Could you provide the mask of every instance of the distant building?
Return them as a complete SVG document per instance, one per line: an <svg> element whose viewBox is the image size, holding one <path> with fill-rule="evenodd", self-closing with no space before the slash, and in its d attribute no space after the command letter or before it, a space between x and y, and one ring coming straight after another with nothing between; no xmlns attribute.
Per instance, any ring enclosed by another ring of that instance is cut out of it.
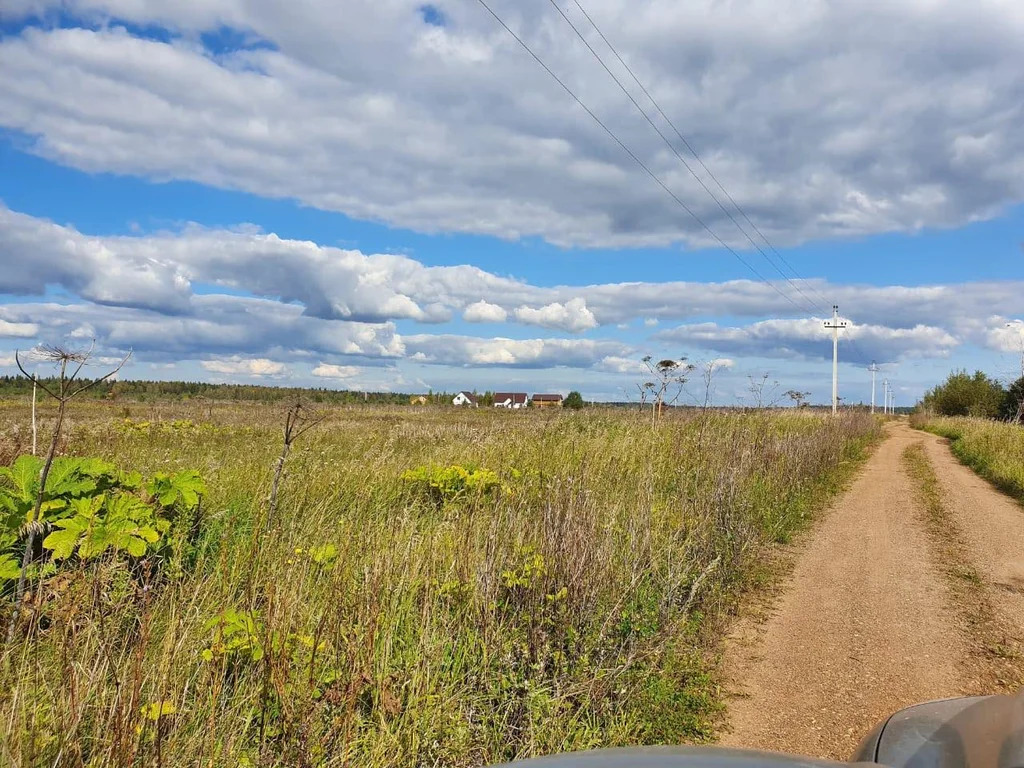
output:
<svg viewBox="0 0 1024 768"><path fill-rule="evenodd" d="M479 407L479 400L477 396L469 392L461 391L453 398L452 403L455 406Z"/></svg>
<svg viewBox="0 0 1024 768"><path fill-rule="evenodd" d="M559 394L535 394L532 399L533 405L537 407L561 407L563 403L563 396Z"/></svg>
<svg viewBox="0 0 1024 768"><path fill-rule="evenodd" d="M526 408L528 401L528 393L522 393L498 392L494 394L494 407L513 409Z"/></svg>
<svg viewBox="0 0 1024 768"><path fill-rule="evenodd" d="M428 404L428 398L423 395L415 395L410 398L410 405L419 406L423 406Z"/></svg>

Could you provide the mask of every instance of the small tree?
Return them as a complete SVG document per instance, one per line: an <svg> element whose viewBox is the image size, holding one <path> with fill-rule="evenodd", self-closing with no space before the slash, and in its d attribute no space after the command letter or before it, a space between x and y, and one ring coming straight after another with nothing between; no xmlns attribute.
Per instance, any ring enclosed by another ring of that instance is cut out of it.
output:
<svg viewBox="0 0 1024 768"><path fill-rule="evenodd" d="M563 402L563 407L578 410L584 407L585 403L580 392L574 390L569 393Z"/></svg>
<svg viewBox="0 0 1024 768"><path fill-rule="evenodd" d="M1024 376L1022 376L1012 383L1006 392L1001 413L1001 418L1012 423L1019 423L1024 422Z"/></svg>
<svg viewBox="0 0 1024 768"><path fill-rule="evenodd" d="M950 416L971 416L987 418L998 418L1003 410L1006 397L1006 393L1001 384L981 371L977 371L972 375L961 369L950 374L944 383L928 391L923 398L923 406L939 415Z"/></svg>
<svg viewBox="0 0 1024 768"><path fill-rule="evenodd" d="M795 407L800 408L807 406L807 399L811 393L809 392L802 392L795 390L789 390L784 393L794 403Z"/></svg>

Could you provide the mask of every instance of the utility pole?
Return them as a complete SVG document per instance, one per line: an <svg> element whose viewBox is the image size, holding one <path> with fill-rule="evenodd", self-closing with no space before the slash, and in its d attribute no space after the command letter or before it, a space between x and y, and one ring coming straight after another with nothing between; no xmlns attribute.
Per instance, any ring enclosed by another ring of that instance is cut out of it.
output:
<svg viewBox="0 0 1024 768"><path fill-rule="evenodd" d="M838 306L834 304L831 324L826 321L824 327L833 330L833 374L832 397L832 411L834 416L838 410L838 348L839 330L846 327L847 323L839 321L838 310Z"/></svg>
<svg viewBox="0 0 1024 768"><path fill-rule="evenodd" d="M888 399L889 383L887 378L883 382L883 396L884 400L883 411L884 414L888 414Z"/></svg>
<svg viewBox="0 0 1024 768"><path fill-rule="evenodd" d="M879 370L879 368L874 360L869 368L872 374L871 408L871 413L875 414L876 392L876 375Z"/></svg>

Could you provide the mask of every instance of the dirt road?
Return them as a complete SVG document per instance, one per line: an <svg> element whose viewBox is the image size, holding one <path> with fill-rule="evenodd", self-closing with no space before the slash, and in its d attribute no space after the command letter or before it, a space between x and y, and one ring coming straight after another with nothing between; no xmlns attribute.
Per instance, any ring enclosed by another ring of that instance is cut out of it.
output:
<svg viewBox="0 0 1024 768"><path fill-rule="evenodd" d="M918 486L901 461L905 447L922 443L938 477L951 514L965 533L961 542L978 572L991 587L984 587L996 611L1024 628L1024 511L956 462L943 441L900 424L890 424L887 437L851 485L798 548L793 573L765 616L741 618L728 641L724 663L729 689L729 727L722 740L726 745L775 750L846 760L873 724L896 709L919 701L981 691L974 642L949 591L948 563L940 563L926 526Z"/></svg>

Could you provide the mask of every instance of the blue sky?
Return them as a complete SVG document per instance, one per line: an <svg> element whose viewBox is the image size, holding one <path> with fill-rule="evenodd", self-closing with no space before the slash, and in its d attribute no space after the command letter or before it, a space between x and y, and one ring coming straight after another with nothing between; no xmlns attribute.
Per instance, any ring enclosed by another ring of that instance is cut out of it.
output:
<svg viewBox="0 0 1024 768"><path fill-rule="evenodd" d="M1018 370L1024 308L1024 55L1018 47L1024 16L1016 3L896 2L867 12L851 0L824 8L795 4L783 22L770 0L746 0L744 12L714 3L584 3L734 201L712 199L668 148L549 4L497 2L493 6L637 156L736 253L720 246L657 185L474 3L347 2L342 19L333 4L221 3L15 0L0 34L0 210L0 371L12 371L12 352L42 341L82 344L95 337L100 359L134 351L126 376L381 389L578 389L596 399L626 399L642 379L641 356L684 356L715 369L715 402L745 402L751 377L829 398L831 343L821 321L834 301L850 324L841 343L841 395L855 401L871 397L866 363L876 359L906 405L954 367L978 367L1005 377ZM570 17L611 65L614 58L580 17ZM672 131L635 87L634 95L669 137Z"/></svg>

